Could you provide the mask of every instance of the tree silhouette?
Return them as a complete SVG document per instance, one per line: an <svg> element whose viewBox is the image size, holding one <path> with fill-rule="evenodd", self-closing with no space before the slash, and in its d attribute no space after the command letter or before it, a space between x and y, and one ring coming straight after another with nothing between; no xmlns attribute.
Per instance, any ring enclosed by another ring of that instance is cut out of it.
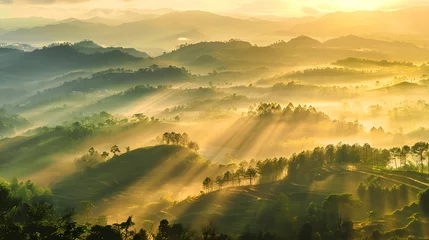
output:
<svg viewBox="0 0 429 240"><path fill-rule="evenodd" d="M149 233L144 229L140 229L139 232L138 232L133 236L133 240L150 240L152 239Z"/></svg>
<svg viewBox="0 0 429 240"><path fill-rule="evenodd" d="M341 227L350 210L357 207L361 206L361 202L353 198L351 194L332 194L326 197L322 203L322 209L328 213L328 217L335 226L337 226L337 230L341 230Z"/></svg>
<svg viewBox="0 0 429 240"><path fill-rule="evenodd" d="M88 151L90 155L94 155L95 151L95 150L92 146Z"/></svg>
<svg viewBox="0 0 429 240"><path fill-rule="evenodd" d="M391 156L393 156L395 164L395 168L399 167L397 165L397 158L400 158L401 156L401 149L399 147L395 147L390 149Z"/></svg>
<svg viewBox="0 0 429 240"><path fill-rule="evenodd" d="M425 142L417 142L411 147L411 151L420 158L421 169L422 173L424 169L423 170L424 165L423 162L424 158L424 154L429 148L429 144ZM429 165L428 163L428 167L429 169Z"/></svg>
<svg viewBox="0 0 429 240"><path fill-rule="evenodd" d="M252 184L252 182L254 178L255 178L257 174L257 170L255 168L251 167L250 167L246 170L245 175L249 180L251 186Z"/></svg>
<svg viewBox="0 0 429 240"><path fill-rule="evenodd" d="M120 151L118 146L117 145L113 145L115 146L112 146L110 151L115 155L113 156L117 156L117 152L118 153L122 152Z"/></svg>
<svg viewBox="0 0 429 240"><path fill-rule="evenodd" d="M212 189L213 183L212 179L208 177L203 181L203 188L204 188L206 192L208 192Z"/></svg>
<svg viewBox="0 0 429 240"><path fill-rule="evenodd" d="M109 155L109 153L105 151L103 151L103 153L101 155L102 158L104 159L108 157Z"/></svg>
<svg viewBox="0 0 429 240"><path fill-rule="evenodd" d="M401 149L401 163L402 165L406 165L406 163L407 157L411 150L411 149L408 145L404 145Z"/></svg>
<svg viewBox="0 0 429 240"><path fill-rule="evenodd" d="M222 188L224 184L223 178L221 176L217 176L215 181L218 186L219 189L223 189Z"/></svg>
<svg viewBox="0 0 429 240"><path fill-rule="evenodd" d="M188 146L188 148L195 151L196 152L200 149L198 143L194 142L195 141L190 141L187 146Z"/></svg>

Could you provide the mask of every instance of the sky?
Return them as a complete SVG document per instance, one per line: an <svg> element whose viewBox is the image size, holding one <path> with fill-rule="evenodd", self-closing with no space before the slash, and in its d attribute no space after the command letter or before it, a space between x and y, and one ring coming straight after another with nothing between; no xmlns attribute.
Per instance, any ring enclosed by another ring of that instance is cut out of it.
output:
<svg viewBox="0 0 429 240"><path fill-rule="evenodd" d="M118 10L133 9L149 9L170 8L178 10L201 10L220 13L256 15L274 15L288 17L319 16L329 12L342 11L373 10L395 10L410 7L429 5L429 0L0 0L0 18L11 17L21 17L38 16L58 18L77 17L85 12L92 9L114 9Z"/></svg>

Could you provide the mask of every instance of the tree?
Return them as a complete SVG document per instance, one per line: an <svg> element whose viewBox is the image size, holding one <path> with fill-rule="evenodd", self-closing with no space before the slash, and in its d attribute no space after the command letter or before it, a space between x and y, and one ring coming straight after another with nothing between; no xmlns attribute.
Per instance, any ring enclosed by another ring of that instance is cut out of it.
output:
<svg viewBox="0 0 429 240"><path fill-rule="evenodd" d="M136 224L132 221L132 216L129 216L127 220L126 221L119 224L113 224L114 227L117 228L123 237L123 239L127 239L131 236L134 235L134 232L130 231L130 228Z"/></svg>
<svg viewBox="0 0 429 240"><path fill-rule="evenodd" d="M222 189L224 182L222 177L221 176L217 176L216 179L216 184L217 184L219 189Z"/></svg>
<svg viewBox="0 0 429 240"><path fill-rule="evenodd" d="M158 233L155 238L157 240L169 240L169 232L170 228L168 220L164 219L162 221L161 219L158 229Z"/></svg>
<svg viewBox="0 0 429 240"><path fill-rule="evenodd" d="M127 145L126 150L127 153L130 152L130 147L128 146Z"/></svg>
<svg viewBox="0 0 429 240"><path fill-rule="evenodd" d="M404 145L401 149L401 154L400 152L401 158L401 163L402 165L406 165L406 161L407 157L411 150L411 149L408 145Z"/></svg>
<svg viewBox="0 0 429 240"><path fill-rule="evenodd" d="M224 173L223 177L223 181L224 183L228 183L232 181L233 177L233 174L229 171L228 171Z"/></svg>
<svg viewBox="0 0 429 240"><path fill-rule="evenodd" d="M104 159L108 157L109 155L109 153L105 151L103 151L103 153L101 155L102 158Z"/></svg>
<svg viewBox="0 0 429 240"><path fill-rule="evenodd" d="M120 151L118 146L117 145L113 145L115 146L112 146L110 151L114 154L114 156L118 155L115 153L119 153L122 151Z"/></svg>
<svg viewBox="0 0 429 240"><path fill-rule="evenodd" d="M92 146L88 151L91 156L94 155L95 151L95 150Z"/></svg>
<svg viewBox="0 0 429 240"><path fill-rule="evenodd" d="M323 202L321 208L326 211L328 218L337 227L337 231L342 229L342 225L350 210L361 206L361 202L353 198L352 194L344 193L346 194L332 194L325 198Z"/></svg>
<svg viewBox="0 0 429 240"><path fill-rule="evenodd" d="M244 176L245 177L246 170L245 172L244 167L241 163L239 169L238 168L235 174L236 179L237 178L238 185L240 186L241 184L241 180Z"/></svg>
<svg viewBox="0 0 429 240"><path fill-rule="evenodd" d="M143 121L148 119L146 115L145 117L145 115L141 113L136 113L138 114L135 114L131 117L137 120L135 121Z"/></svg>
<svg viewBox="0 0 429 240"><path fill-rule="evenodd" d="M13 209L20 203L20 200L12 194L10 187L5 183L3 182L4 183L0 183L0 217L2 217L9 213Z"/></svg>
<svg viewBox="0 0 429 240"><path fill-rule="evenodd" d="M140 231L136 233L133 237L133 240L150 240L152 239L149 234L145 229L140 229Z"/></svg>
<svg viewBox="0 0 429 240"><path fill-rule="evenodd" d="M255 168L251 167L249 167L246 172L245 175L248 179L249 178L250 185L252 185L252 180L256 177L257 173L257 170Z"/></svg>
<svg viewBox="0 0 429 240"><path fill-rule="evenodd" d="M196 152L200 149L198 143L194 142L195 141L190 141L188 144L188 148L195 151Z"/></svg>
<svg viewBox="0 0 429 240"><path fill-rule="evenodd" d="M397 158L400 158L401 156L401 149L398 147L393 147L395 148L391 148L390 151L391 155L394 159L395 163L395 168L399 167L397 165Z"/></svg>
<svg viewBox="0 0 429 240"><path fill-rule="evenodd" d="M169 145L171 141L170 134L171 133L166 132L165 134L164 132L162 139L165 144Z"/></svg>
<svg viewBox="0 0 429 240"><path fill-rule="evenodd" d="M206 192L208 192L212 189L213 183L212 179L209 177L207 177L203 182L203 188L204 188Z"/></svg>
<svg viewBox="0 0 429 240"><path fill-rule="evenodd" d="M202 234L203 240L216 240L216 238L218 234L218 232L212 221L209 221L202 229Z"/></svg>
<svg viewBox="0 0 429 240"><path fill-rule="evenodd" d="M424 158L424 154L429 148L429 144L425 142L417 142L412 146L411 151L420 158L421 170L423 173L423 166L424 168L423 162ZM429 162L428 164L428 170L429 168Z"/></svg>

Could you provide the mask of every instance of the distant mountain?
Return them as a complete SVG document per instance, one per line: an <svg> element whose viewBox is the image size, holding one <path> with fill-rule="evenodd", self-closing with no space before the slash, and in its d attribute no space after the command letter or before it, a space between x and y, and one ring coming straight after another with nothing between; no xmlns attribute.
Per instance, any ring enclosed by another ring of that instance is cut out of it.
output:
<svg viewBox="0 0 429 240"><path fill-rule="evenodd" d="M107 90L114 91L121 91L129 89L125 91L105 100L105 102L117 100L132 99L147 93L163 90L165 88L154 88L146 85L158 85L162 84L166 85L183 83L195 80L194 76L189 73L186 69L169 66L171 67L161 68L142 69L135 71L120 69L112 69L96 73L89 78L78 78L74 80L65 82L59 86L47 89L21 102L20 107L23 109L30 109L40 105L51 104L56 101L63 100L68 98L75 93L88 93Z"/></svg>
<svg viewBox="0 0 429 240"><path fill-rule="evenodd" d="M295 38L294 38L287 42L280 42L272 45L273 47L284 48L303 48L320 47L322 43L317 40L307 36L303 35L300 36Z"/></svg>
<svg viewBox="0 0 429 240"><path fill-rule="evenodd" d="M27 44L19 43L0 43L0 47L3 48L15 49L23 51L32 51L38 48L35 47Z"/></svg>
<svg viewBox="0 0 429 240"><path fill-rule="evenodd" d="M76 70L115 66L116 67L138 62L142 60L142 58L135 57L117 50L114 50L109 52L88 54L82 53L77 50L70 45L59 45L55 46L47 47L30 52L23 53L20 57L13 62L9 62L9 65L0 69L0 73L4 76L0 77L0 81L6 82L11 80L7 76L13 75L13 76L21 78L22 81L34 81L38 78L49 78L65 72ZM5 58L0 58L1 60Z"/></svg>
<svg viewBox="0 0 429 240"><path fill-rule="evenodd" d="M426 24L429 20L429 7L420 7L416 8L411 8L394 11L368 11L346 12L338 12L327 14L320 18L310 22L298 24L290 29L290 33L297 34L309 34L315 36L331 37L352 34L365 35L373 33L381 34L390 33L415 34L426 34L429 30L429 26Z"/></svg>
<svg viewBox="0 0 429 240"><path fill-rule="evenodd" d="M41 27L37 27L26 29L20 29L13 31L8 32L0 36L0 41L13 42L19 42L26 41L27 43L48 44L53 42L64 41L74 42L79 41L83 39L101 39L105 32L110 32L112 27L103 24L87 22L75 19L67 19L65 20Z"/></svg>
<svg viewBox="0 0 429 240"><path fill-rule="evenodd" d="M83 39L91 39L104 45L126 45L141 48L145 48L148 44L152 47L173 48L188 41L179 39L189 38L191 42L214 39L228 40L232 38L253 38L257 35L276 30L284 29L283 23L279 22L260 20L248 20L219 15L207 12L199 11L186 11L184 12L174 12L156 17L114 26L75 19L68 19L42 27L38 27L27 29L20 29L8 32L0 36L0 41L15 42L24 40L29 43L42 43L62 41L74 42Z"/></svg>
<svg viewBox="0 0 429 240"><path fill-rule="evenodd" d="M328 40L322 44L326 47L339 49L338 48L349 50L372 52L382 52L387 54L394 59L414 61L418 60L423 61L429 61L429 50L427 49L421 48L413 44L404 42L394 42L377 40L355 36L356 35L349 35L347 36L341 37Z"/></svg>
<svg viewBox="0 0 429 240"><path fill-rule="evenodd" d="M8 30L22 28L29 28L47 25L52 23L56 21L57 20L38 17L30 17L28 18L4 18L0 19L0 29L4 29Z"/></svg>
<svg viewBox="0 0 429 240"><path fill-rule="evenodd" d="M429 91L428 87L423 85L420 85L415 83L405 82L401 82L401 83L393 85L392 86L379 88L373 91L379 92L394 93L399 93L403 94L408 92L409 93L413 92L414 93L418 92L421 93L428 93Z"/></svg>
<svg viewBox="0 0 429 240"><path fill-rule="evenodd" d="M281 41L268 46L255 46L248 42L236 40L221 42L202 42L195 44L186 44L182 45L177 49L171 52L158 57L158 59L163 60L175 61L192 66L212 64L212 67L226 66L231 67L260 66L277 66L303 64L321 64L351 57L356 58L362 58L379 61L384 60L395 61L399 60L404 61L429 61L429 50L417 46L413 44L402 42L395 42L383 41L349 35L349 36L332 39L322 43L315 39L305 36L294 38L287 42Z"/></svg>
<svg viewBox="0 0 429 240"><path fill-rule="evenodd" d="M184 45L179 49L167 54L163 55L157 58L164 60L173 60L183 62L192 62L197 60L202 56L210 56L213 58L221 57L220 55L224 55L223 57L233 58L232 53L245 50L249 50L253 47L249 42L239 41L230 41L226 42L202 42L195 44L188 45ZM228 52L230 56L226 56L223 54Z"/></svg>
<svg viewBox="0 0 429 240"><path fill-rule="evenodd" d="M150 56L147 53L143 52L141 52L133 48L113 47L103 47L90 40L83 40L85 41L78 42L72 45L74 49L75 47L79 52L87 54L102 53L110 52L115 51L119 51L128 54L132 56L142 58L146 58Z"/></svg>

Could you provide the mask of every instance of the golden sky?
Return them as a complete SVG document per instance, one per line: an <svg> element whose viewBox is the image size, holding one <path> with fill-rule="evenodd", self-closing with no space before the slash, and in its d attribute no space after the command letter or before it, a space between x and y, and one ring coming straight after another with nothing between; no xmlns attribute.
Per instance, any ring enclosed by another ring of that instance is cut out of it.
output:
<svg viewBox="0 0 429 240"><path fill-rule="evenodd" d="M40 16L60 18L71 17L78 17L74 15L93 9L148 9L171 8L179 10L202 10L214 12L225 13L261 15L276 15L294 17L310 15L317 16L325 13L337 11L376 10L393 10L418 6L429 5L429 0L0 0L0 17L24 16Z"/></svg>

